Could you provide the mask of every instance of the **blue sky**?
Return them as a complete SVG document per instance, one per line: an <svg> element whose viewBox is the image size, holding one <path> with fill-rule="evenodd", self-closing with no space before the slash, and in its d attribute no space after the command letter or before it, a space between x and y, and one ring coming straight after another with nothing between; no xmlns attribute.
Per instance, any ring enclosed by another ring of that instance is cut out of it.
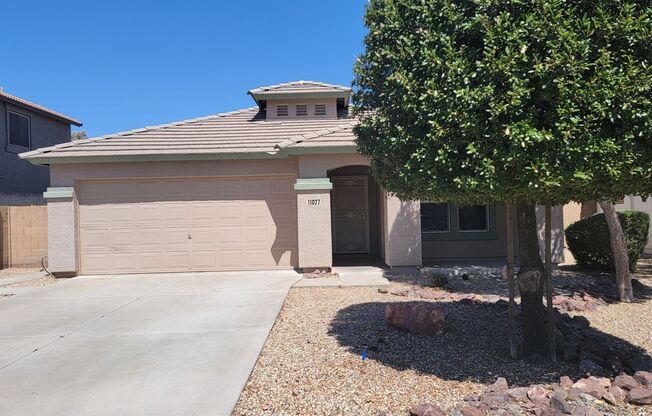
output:
<svg viewBox="0 0 652 416"><path fill-rule="evenodd" d="M118 131L233 110L254 105L246 91L254 87L301 79L315 80L350 85L355 57L362 52L365 29L362 22L366 0L292 1L138 1L16 1L3 3L2 36L4 62L0 67L0 85L7 92L35 102L80 120L90 137Z"/></svg>

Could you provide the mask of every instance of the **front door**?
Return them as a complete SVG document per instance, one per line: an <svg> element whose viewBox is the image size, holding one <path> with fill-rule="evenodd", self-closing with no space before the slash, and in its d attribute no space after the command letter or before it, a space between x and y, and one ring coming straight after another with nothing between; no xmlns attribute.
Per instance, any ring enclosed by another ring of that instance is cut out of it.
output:
<svg viewBox="0 0 652 416"><path fill-rule="evenodd" d="M335 254L350 253L369 253L368 191L368 176L352 176L332 177L333 189L333 241Z"/></svg>

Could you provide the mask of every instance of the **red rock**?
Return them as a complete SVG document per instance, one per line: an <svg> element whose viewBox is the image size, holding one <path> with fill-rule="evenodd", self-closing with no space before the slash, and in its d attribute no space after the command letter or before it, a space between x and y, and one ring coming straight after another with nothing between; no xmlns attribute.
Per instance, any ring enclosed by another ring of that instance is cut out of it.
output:
<svg viewBox="0 0 652 416"><path fill-rule="evenodd" d="M583 393L589 394L599 400L607 391L603 385L597 378L593 377L579 379L572 387L579 390Z"/></svg>
<svg viewBox="0 0 652 416"><path fill-rule="evenodd" d="M650 388L652 388L652 373L645 371L637 371L634 375L634 379L640 383L644 386Z"/></svg>
<svg viewBox="0 0 652 416"><path fill-rule="evenodd" d="M633 377L626 374L621 374L615 378L612 384L622 389L626 390L630 390L639 386L638 382Z"/></svg>
<svg viewBox="0 0 652 416"><path fill-rule="evenodd" d="M503 393L495 393L485 393L480 396L480 401L484 404L490 408L495 409L499 408L509 402L509 399L507 395Z"/></svg>
<svg viewBox="0 0 652 416"><path fill-rule="evenodd" d="M583 405L578 405L573 411L571 415L572 416L603 416L603 413L592 407L587 406Z"/></svg>
<svg viewBox="0 0 652 416"><path fill-rule="evenodd" d="M501 377L500 377L495 381L496 382L487 388L487 392L506 392L509 388L508 384L505 378Z"/></svg>
<svg viewBox="0 0 652 416"><path fill-rule="evenodd" d="M473 407L469 406L465 406L460 409L460 413L464 416L482 416L485 414L480 409Z"/></svg>
<svg viewBox="0 0 652 416"><path fill-rule="evenodd" d="M603 386L608 389L611 385L612 384L610 379L605 377L592 377L594 378ZM590 376L589 378L591 378Z"/></svg>
<svg viewBox="0 0 652 416"><path fill-rule="evenodd" d="M506 391L506 394L514 400L517 401L522 402L526 402L528 401L527 392L527 388L521 387L517 387L519 388L512 388Z"/></svg>
<svg viewBox="0 0 652 416"><path fill-rule="evenodd" d="M639 405L648 405L652 404L652 389L646 388L638 387L629 391L627 395L627 400L631 403Z"/></svg>
<svg viewBox="0 0 652 416"><path fill-rule="evenodd" d="M616 402L619 403L623 402L626 398L626 391L619 387L614 385L612 385L609 389L609 394L610 392Z"/></svg>
<svg viewBox="0 0 652 416"><path fill-rule="evenodd" d="M565 394L562 389L561 391L555 391L551 396L550 400L550 404L552 408L557 410L562 413L566 414L570 414L572 410L571 406L566 402Z"/></svg>
<svg viewBox="0 0 652 416"><path fill-rule="evenodd" d="M541 386L535 385L536 386L531 386L527 391L527 395L530 400L534 402L541 402L546 400L548 396L548 393L546 389Z"/></svg>
<svg viewBox="0 0 652 416"><path fill-rule="evenodd" d="M445 316L443 311L440 307L433 303L427 302L417 302L415 303L396 303L388 304L385 309L385 319L389 324L395 328L408 331L413 333L427 335L442 335L444 331Z"/></svg>
<svg viewBox="0 0 652 416"><path fill-rule="evenodd" d="M561 378L560 376L560 381L559 383L561 388L569 389L572 387L573 383L573 381L567 376L562 376Z"/></svg>

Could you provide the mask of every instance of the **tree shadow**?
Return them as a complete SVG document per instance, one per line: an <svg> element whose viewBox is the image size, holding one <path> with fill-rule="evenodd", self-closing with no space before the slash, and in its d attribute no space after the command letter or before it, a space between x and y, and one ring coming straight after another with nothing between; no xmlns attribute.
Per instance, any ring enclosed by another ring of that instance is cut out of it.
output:
<svg viewBox="0 0 652 416"><path fill-rule="evenodd" d="M507 306L505 302L487 303L463 300L456 302L436 302L443 308L446 315L446 329L442 336L422 336L397 330L389 326L384 319L384 311L387 304L396 302L374 302L352 305L341 310L330 324L329 335L334 336L342 346L352 353L360 355L366 349L366 359L373 360L398 370L409 370L433 375L445 380L481 382L485 384L494 382L497 377L505 377L510 384L522 386L538 383L557 382L562 375L567 375L575 379L579 377L577 362L561 362L555 363L543 361L538 363L511 359L508 334ZM584 325L584 336L591 342L598 341L608 344L606 348L620 351L630 357L638 357L649 362L650 358L642 349L626 341ZM520 322L517 322L517 340L521 339ZM570 320L569 316L558 314L557 319ZM572 320L581 320L586 318L577 317Z"/></svg>

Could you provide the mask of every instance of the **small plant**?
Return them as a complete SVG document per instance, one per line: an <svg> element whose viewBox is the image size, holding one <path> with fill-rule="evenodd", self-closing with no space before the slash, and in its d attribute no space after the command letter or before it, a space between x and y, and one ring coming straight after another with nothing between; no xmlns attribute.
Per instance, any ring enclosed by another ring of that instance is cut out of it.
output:
<svg viewBox="0 0 652 416"><path fill-rule="evenodd" d="M447 276L443 275L432 275L431 278L433 286L438 287L444 287L448 283L448 279Z"/></svg>

